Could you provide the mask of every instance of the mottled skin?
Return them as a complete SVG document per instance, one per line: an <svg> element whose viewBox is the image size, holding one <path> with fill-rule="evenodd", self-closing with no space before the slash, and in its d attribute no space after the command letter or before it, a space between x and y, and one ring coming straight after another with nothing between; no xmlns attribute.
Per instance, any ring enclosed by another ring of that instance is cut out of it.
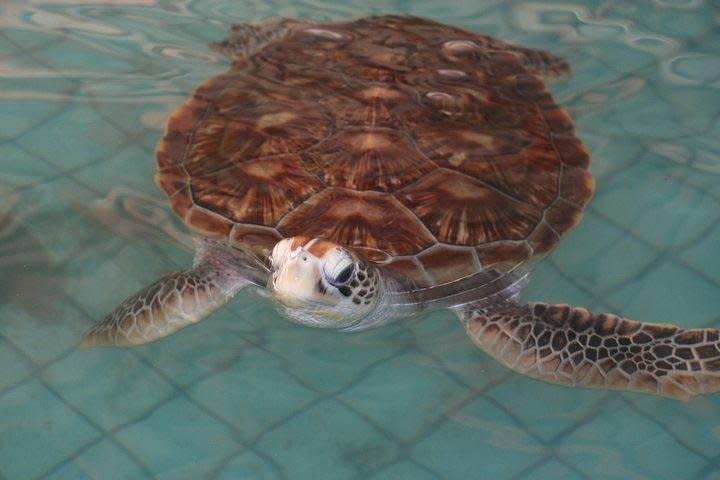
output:
<svg viewBox="0 0 720 480"><path fill-rule="evenodd" d="M494 356L506 366L522 374L550 382L573 386L592 387L638 391L687 400L693 395L714 392L720 389L720 338L717 329L684 329L671 325L643 323L608 314L593 314L582 308L574 308L567 305L528 304L520 308L511 303L488 307L472 306L464 307L462 313L468 334L476 345Z"/></svg>
<svg viewBox="0 0 720 480"><path fill-rule="evenodd" d="M187 271L171 274L131 297L84 337L83 345L134 345L163 337L206 316L247 284L265 286L286 316L306 325L347 330L366 329L423 309L445 307L456 311L475 344L510 368L536 378L565 385L636 390L682 399L720 389L720 353L717 330L684 330L673 326L642 323L562 305L518 305L516 298L534 261L545 255L577 223L594 190L589 157L566 112L556 105L542 79L569 75L568 63L552 55L424 19L381 15L345 23L319 24L283 19L232 27L230 39L215 46L232 59L231 69L201 84L187 102L171 115L157 150L157 184L168 195L172 209L199 235L211 239L200 242L194 266Z"/></svg>
<svg viewBox="0 0 720 480"><path fill-rule="evenodd" d="M133 346L159 339L200 320L213 310L225 303L240 289L253 281L251 271L256 271L260 267L244 254L200 239L197 243L198 250L193 267L185 271L170 273L127 299L102 321L97 324L86 333L80 344L81 347L100 345Z"/></svg>

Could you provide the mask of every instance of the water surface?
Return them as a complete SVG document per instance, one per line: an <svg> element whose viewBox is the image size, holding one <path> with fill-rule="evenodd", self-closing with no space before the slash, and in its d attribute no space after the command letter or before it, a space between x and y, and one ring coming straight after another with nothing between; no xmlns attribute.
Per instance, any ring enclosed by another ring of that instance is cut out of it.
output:
<svg viewBox="0 0 720 480"><path fill-rule="evenodd" d="M330 21L377 13L404 13L428 17L552 52L569 60L574 76L550 86L558 101L568 109L592 155L598 191L582 223L535 272L526 299L565 302L645 320L691 326L720 326L720 6L699 0L518 2L484 1L366 2L366 8L349 1L272 2L129 0L110 2L48 0L10 1L0 5L0 479L386 478L492 479L720 479L720 396L699 398L687 404L636 394L566 389L515 376L474 348L450 313L435 313L378 330L351 335L301 328L280 318L266 299L243 294L208 320L158 343L133 349L74 350L79 335L126 296L167 271L186 267L191 260L181 225L171 215L153 182L155 146L167 116L201 81L227 68L226 60L208 48L208 42L223 39L230 23L258 20L275 15ZM154 229L124 220L150 218Z"/></svg>

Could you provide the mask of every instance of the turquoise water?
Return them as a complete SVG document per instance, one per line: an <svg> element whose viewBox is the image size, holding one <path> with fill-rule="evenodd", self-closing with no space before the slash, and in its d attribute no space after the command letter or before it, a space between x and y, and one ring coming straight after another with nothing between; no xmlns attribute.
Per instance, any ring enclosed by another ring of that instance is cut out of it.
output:
<svg viewBox="0 0 720 480"><path fill-rule="evenodd" d="M556 53L570 61L574 76L551 87L559 102L567 107L592 153L598 189L582 223L537 270L525 295L527 299L566 302L641 319L690 326L720 326L720 5L702 0L515 2L371 2L363 9L345 1L270 2L130 0L114 1L13 0L0 4L0 479L197 479L359 479L720 479L720 395L683 403L636 394L566 389L515 376L473 347L451 314L436 313L353 336L298 327L280 318L265 298L243 294L208 320L155 344L129 350L109 349L78 351L73 346L83 331L125 297L167 271L185 268L192 260L181 229L153 182L154 147L168 115L199 82L226 68L225 60L206 46L209 41L222 39L230 23L281 15L328 21L386 12L425 16ZM146 229L127 219L150 217L158 228Z"/></svg>

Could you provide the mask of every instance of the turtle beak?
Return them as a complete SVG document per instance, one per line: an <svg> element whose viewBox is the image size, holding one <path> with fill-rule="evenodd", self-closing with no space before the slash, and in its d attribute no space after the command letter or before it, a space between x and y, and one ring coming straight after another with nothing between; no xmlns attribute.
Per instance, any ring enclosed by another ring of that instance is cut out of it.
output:
<svg viewBox="0 0 720 480"><path fill-rule="evenodd" d="M294 246L292 239L286 239L279 242L272 251L272 269L267 288L279 302L288 307L297 308L311 308L315 306L327 306L336 304L333 297L325 294L322 278L321 260L300 246Z"/></svg>

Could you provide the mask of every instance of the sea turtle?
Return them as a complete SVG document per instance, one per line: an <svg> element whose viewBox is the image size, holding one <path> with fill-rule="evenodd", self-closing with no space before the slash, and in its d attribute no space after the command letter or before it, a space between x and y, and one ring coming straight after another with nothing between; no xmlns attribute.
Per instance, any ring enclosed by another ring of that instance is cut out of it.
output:
<svg viewBox="0 0 720 480"><path fill-rule="evenodd" d="M720 345L718 331L644 323L564 305L520 304L516 298L531 267L577 224L594 190L587 150L577 137L569 115L555 104L542 79L568 75L568 63L552 55L425 19L400 16L376 16L348 22L321 24L285 19L233 26L229 40L214 45L231 57L231 68L201 84L187 102L172 114L157 149L156 183L169 196L171 207L197 235L197 254L192 268L167 275L131 297L85 335L81 345L135 345L153 341L204 318L247 285L265 286L284 314L303 325L353 331L379 326L391 320L431 308L448 308L456 312L474 344L513 370L536 378L564 385L634 390L683 399L720 389Z"/></svg>

